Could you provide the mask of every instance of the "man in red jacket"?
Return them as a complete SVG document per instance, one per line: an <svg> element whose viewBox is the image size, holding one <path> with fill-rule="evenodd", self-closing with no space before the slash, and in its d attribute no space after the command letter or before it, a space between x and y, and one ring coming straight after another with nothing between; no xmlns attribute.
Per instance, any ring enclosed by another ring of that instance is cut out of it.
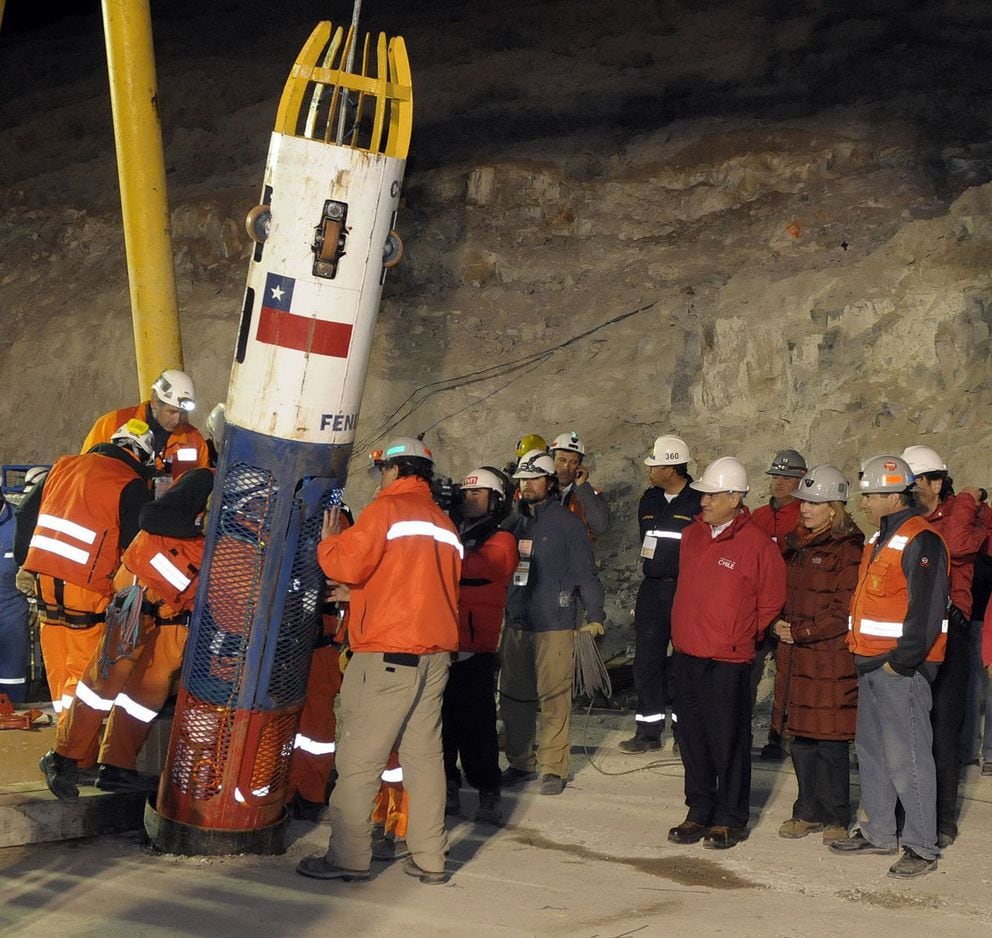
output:
<svg viewBox="0 0 992 938"><path fill-rule="evenodd" d="M703 493L701 514L684 530L680 550L680 573L672 611L672 636L681 757L685 769L686 819L668 833L670 842L687 845L703 839L705 848L728 849L747 838L750 788L751 706L750 672L756 646L785 603L787 569L774 542L754 525L742 499L748 490L747 475L739 460L724 456L710 464L692 487Z"/></svg>
<svg viewBox="0 0 992 938"><path fill-rule="evenodd" d="M770 477L770 500L756 509L752 514L753 523L775 541L785 557L790 551L786 537L800 526L800 514L801 502L794 495L807 471L806 460L797 450L785 449L777 452L766 474ZM764 673L766 660L770 657L774 668L776 642L773 630L769 631L757 647L751 676L752 686L752 707L756 699L758 688ZM761 751L761 759L768 761L783 761L787 756L780 734L771 726L768 732L767 741Z"/></svg>
<svg viewBox="0 0 992 938"><path fill-rule="evenodd" d="M933 750L937 783L937 845L942 849L952 844L957 836L957 799L961 759L961 731L965 716L971 638L972 584L977 554L988 533L980 513L980 491L976 488L965 488L956 495L945 463L931 447L912 444L901 454L916 478L915 491L923 516L944 540L950 556L949 579L950 607L944 660L932 685Z"/></svg>
<svg viewBox="0 0 992 938"><path fill-rule="evenodd" d="M381 472L382 480L378 494L352 527L342 531L337 507L328 512L317 553L321 568L332 581L350 586L349 643L353 653L342 683L336 765L339 775L329 806L333 835L325 856L302 859L296 871L310 878L347 881L371 879L372 847L370 817L383 772L396 741L410 803L410 816L406 839L411 855L404 863L403 871L427 884L443 884L447 842L444 821L445 784L441 736L441 702L452 654L458 647L458 595L463 549L453 524L434 502L430 487L434 463L430 450L418 439L398 438L385 449Z"/></svg>
<svg viewBox="0 0 992 938"><path fill-rule="evenodd" d="M508 479L492 467L480 467L467 475L460 486L464 502L459 531L466 552L461 577L459 607L459 653L451 668L443 699L442 724L445 770L447 781L446 814L460 815L460 792L462 775L458 767L459 755L466 780L479 791L479 805L474 821L495 824L501 821L499 750L496 726L495 681L498 648L508 586L519 559L515 536L499 527L513 505L508 498Z"/></svg>

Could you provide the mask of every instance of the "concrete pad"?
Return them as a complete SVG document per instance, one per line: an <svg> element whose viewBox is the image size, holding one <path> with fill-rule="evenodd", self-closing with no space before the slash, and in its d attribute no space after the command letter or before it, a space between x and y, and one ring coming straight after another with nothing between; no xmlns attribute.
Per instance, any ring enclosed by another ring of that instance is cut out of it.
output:
<svg viewBox="0 0 992 938"><path fill-rule="evenodd" d="M499 830L462 819L449 820L451 881L432 888L404 875L399 864L374 864L375 879L363 884L326 883L302 878L293 870L300 857L325 852L329 826L292 822L288 855L277 857L198 858L158 855L148 849L141 834L117 834L80 842L0 849L0 932L125 938L176 936L347 936L416 938L627 938L728 935L787 936L869 935L875 938L988 934L992 918L988 843L992 843L992 781L969 769L964 782L960 839L945 854L936 873L907 883L886 878L890 858L832 855L815 834L797 842L779 839L776 829L790 814L797 787L790 765L754 762L751 839L726 852L668 844L666 830L684 818L681 766L668 749L643 756L622 755L615 746L631 732L630 719L577 715L573 722L573 776L561 796L541 797L534 783L504 794L506 825ZM461 792L465 816L475 812L475 794Z"/></svg>
<svg viewBox="0 0 992 938"><path fill-rule="evenodd" d="M79 803L73 804L61 801L50 792L43 780L13 784L0 788L0 848L81 838L141 828L144 808L144 796L140 794L121 794L100 792L96 788L81 786Z"/></svg>

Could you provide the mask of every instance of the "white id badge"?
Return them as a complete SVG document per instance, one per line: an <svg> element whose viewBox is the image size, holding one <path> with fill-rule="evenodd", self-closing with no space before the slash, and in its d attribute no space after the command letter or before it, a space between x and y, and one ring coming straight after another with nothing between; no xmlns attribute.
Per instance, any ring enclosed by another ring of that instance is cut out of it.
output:
<svg viewBox="0 0 992 938"><path fill-rule="evenodd" d="M512 582L514 586L524 586L528 584L530 561L521 559L513 575Z"/></svg>
<svg viewBox="0 0 992 938"><path fill-rule="evenodd" d="M640 553L641 558L652 559L654 558L658 537L650 535L645 535Z"/></svg>
<svg viewBox="0 0 992 938"><path fill-rule="evenodd" d="M521 539L518 544L518 551L520 558L528 560L532 557L533 541L530 539Z"/></svg>

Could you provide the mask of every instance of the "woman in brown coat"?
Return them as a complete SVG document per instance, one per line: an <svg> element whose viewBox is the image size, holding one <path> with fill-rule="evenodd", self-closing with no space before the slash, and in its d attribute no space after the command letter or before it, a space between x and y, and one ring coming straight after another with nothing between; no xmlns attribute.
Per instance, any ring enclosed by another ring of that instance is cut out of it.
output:
<svg viewBox="0 0 992 938"><path fill-rule="evenodd" d="M849 742L854 738L857 708L857 678L853 657L845 644L850 598L856 586L865 537L845 509L849 486L843 474L833 466L822 465L808 471L795 495L802 501L801 526L788 537L794 552L788 562L787 597L782 617L773 626L778 639L773 727L792 736L791 753L800 789L791 818L780 827L779 835L792 840L822 830L824 844L846 838L851 815L849 785Z"/></svg>

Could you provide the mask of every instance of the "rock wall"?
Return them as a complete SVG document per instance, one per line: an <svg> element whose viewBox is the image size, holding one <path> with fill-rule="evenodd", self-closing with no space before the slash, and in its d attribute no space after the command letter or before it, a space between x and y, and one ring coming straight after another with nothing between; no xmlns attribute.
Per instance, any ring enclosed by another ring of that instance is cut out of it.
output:
<svg viewBox="0 0 992 938"><path fill-rule="evenodd" d="M983 417L991 397L988 349L992 294L992 145L988 137L991 13L978 3L868 3L850 17L828 2L558 3L511 3L437 3L415 15L402 7L367 26L403 32L413 53L418 118L400 220L407 256L388 278L360 425L355 468L385 435L426 431L450 475L509 458L521 434L577 429L592 452L593 478L612 500L617 525L598 545L611 598L612 646L624 645L638 578L635 507L645 481L642 459L657 434L678 431L694 450L697 471L718 455L735 454L750 468L753 506L767 494L763 470L775 450L786 445L855 473L859 457L920 441L938 448L961 483L989 484L992 470ZM0 86L26 89L1 105L0 332L8 350L0 362L0 462L41 461L77 447L94 415L136 399L126 280L98 20L85 19L0 39ZM237 24L179 0L156 20L163 119L186 360L207 409L224 397L249 253L241 220L257 197L275 105L287 68L321 9L299 8L263 40L250 31L251 3L240 5ZM360 506L369 494L364 473L355 471L348 497Z"/></svg>

